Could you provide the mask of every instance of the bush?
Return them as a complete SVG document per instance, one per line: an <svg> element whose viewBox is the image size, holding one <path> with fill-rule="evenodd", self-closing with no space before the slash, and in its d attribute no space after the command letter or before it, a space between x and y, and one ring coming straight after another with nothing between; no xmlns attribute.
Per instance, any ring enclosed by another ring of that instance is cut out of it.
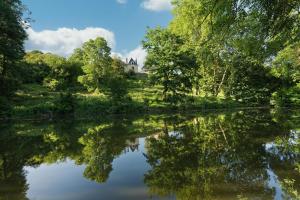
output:
<svg viewBox="0 0 300 200"><path fill-rule="evenodd" d="M275 106L276 107L299 107L300 105L300 88L296 86L289 88L282 88L276 92L272 94L272 97L271 104Z"/></svg>
<svg viewBox="0 0 300 200"><path fill-rule="evenodd" d="M16 90L17 90L20 85L20 81L16 78L11 75L12 76L7 76L1 77L0 75L0 95L3 96L7 97L13 95Z"/></svg>
<svg viewBox="0 0 300 200"><path fill-rule="evenodd" d="M76 102L76 98L69 92L65 93L60 93L60 95L58 99L56 100L55 105L54 111L59 114L73 114L75 110Z"/></svg>
<svg viewBox="0 0 300 200"><path fill-rule="evenodd" d="M46 78L44 81L44 86L45 86L50 89L50 90L55 91L59 90L61 85L59 81L55 79L50 79Z"/></svg>
<svg viewBox="0 0 300 200"><path fill-rule="evenodd" d="M0 115L6 116L10 113L11 109L11 107L10 103L7 98L0 96Z"/></svg>
<svg viewBox="0 0 300 200"><path fill-rule="evenodd" d="M134 79L136 76L136 72L135 74L134 70L130 70L124 75L128 78Z"/></svg>

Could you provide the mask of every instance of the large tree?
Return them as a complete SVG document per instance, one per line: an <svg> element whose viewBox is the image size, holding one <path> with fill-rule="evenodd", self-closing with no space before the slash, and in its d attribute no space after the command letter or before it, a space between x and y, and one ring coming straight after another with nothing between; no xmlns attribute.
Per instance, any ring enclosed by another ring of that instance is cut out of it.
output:
<svg viewBox="0 0 300 200"><path fill-rule="evenodd" d="M21 64L21 69L23 76L23 83L42 83L45 77L49 74L50 70L50 68L45 62L45 54L40 51L34 50L36 51L27 52L23 58L23 62Z"/></svg>
<svg viewBox="0 0 300 200"><path fill-rule="evenodd" d="M75 53L79 58L81 55L83 62L83 69L84 75L78 77L79 82L83 84L89 91L93 91L97 90L103 92L108 95L111 99L113 104L119 102L125 98L123 97L127 97L127 81L125 78L124 67L124 63L120 60L116 58L111 58L111 50L107 43L105 39L99 37L94 40L90 40L82 45L81 50L76 50Z"/></svg>
<svg viewBox="0 0 300 200"><path fill-rule="evenodd" d="M243 1L237 0L222 1L216 0L174 0L174 18L170 26L171 30L177 34L182 36L186 41L186 45L194 48L200 68L200 72L201 76L200 81L201 87L207 92L218 96L223 90L226 94L240 100L240 95L244 91L254 91L242 96L242 100L250 96L261 96L263 93L269 96L273 88L260 84L268 75L269 70L265 69L276 54L288 44L299 40L300 35L299 26L300 19L299 14L300 2L296 0L280 0L276 1L262 0L247 0ZM251 76L258 73L260 73L260 76ZM258 95L255 91L261 91ZM255 97L253 100L258 101Z"/></svg>
<svg viewBox="0 0 300 200"><path fill-rule="evenodd" d="M24 6L22 4L20 0L0 0L0 95L7 95L12 92L13 87L16 81L18 81L14 79L15 70L16 66L16 62L21 59L24 54L24 41L27 37L26 33L24 29L25 25L22 17L23 17Z"/></svg>
<svg viewBox="0 0 300 200"><path fill-rule="evenodd" d="M195 70L196 65L195 60L192 53L189 49L183 47L184 41L180 37L166 29L158 28L153 30L149 30L143 43L144 47L148 53L145 65L145 68L150 72L150 76L152 84L157 85L163 85L162 94L164 100L174 102L182 101L182 97L183 97L192 91L193 81L193 77Z"/></svg>
<svg viewBox="0 0 300 200"><path fill-rule="evenodd" d="M93 40L89 40L88 42L84 43L82 48L83 56L83 64L84 62L83 70L85 74L84 75L79 77L79 82L81 82L89 91L93 91L97 89L101 91L101 87L104 83L105 77L107 73L110 69L112 60L110 56L111 50L107 43L105 39L100 37Z"/></svg>
<svg viewBox="0 0 300 200"><path fill-rule="evenodd" d="M277 92L273 94L273 104L277 106L283 106L287 107L294 106L300 106L300 42L295 43L290 45L278 53L274 60L272 64L272 74L276 77L280 79L280 88Z"/></svg>

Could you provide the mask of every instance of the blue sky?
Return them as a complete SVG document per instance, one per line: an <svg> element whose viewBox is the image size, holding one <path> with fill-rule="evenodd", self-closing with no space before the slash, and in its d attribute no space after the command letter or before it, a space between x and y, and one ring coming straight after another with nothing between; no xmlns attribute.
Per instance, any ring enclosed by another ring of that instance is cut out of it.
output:
<svg viewBox="0 0 300 200"><path fill-rule="evenodd" d="M145 34L147 27L166 26L172 18L171 11L170 0L23 0L23 2L32 13L31 17L34 21L31 25L29 32L29 40L26 45L27 49L40 48L40 50L66 55L70 55L70 49L77 47L80 42L76 42L76 37L82 43L90 37L92 38L96 35L102 36L108 40L114 52L122 54L128 54L132 51L137 50ZM60 45L59 42L63 43L63 49ZM61 48L57 51L55 48ZM85 30L89 27L91 29ZM64 34L66 38L63 38Z"/></svg>

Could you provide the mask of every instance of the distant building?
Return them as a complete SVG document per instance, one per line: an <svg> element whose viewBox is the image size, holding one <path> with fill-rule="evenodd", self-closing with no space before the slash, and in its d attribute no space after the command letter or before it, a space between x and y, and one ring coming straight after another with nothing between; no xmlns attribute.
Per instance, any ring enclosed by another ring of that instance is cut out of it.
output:
<svg viewBox="0 0 300 200"><path fill-rule="evenodd" d="M135 60L131 58L128 62L128 60L126 57L126 64L124 70L125 72L129 72L132 71L136 73L138 73L138 66L137 59Z"/></svg>

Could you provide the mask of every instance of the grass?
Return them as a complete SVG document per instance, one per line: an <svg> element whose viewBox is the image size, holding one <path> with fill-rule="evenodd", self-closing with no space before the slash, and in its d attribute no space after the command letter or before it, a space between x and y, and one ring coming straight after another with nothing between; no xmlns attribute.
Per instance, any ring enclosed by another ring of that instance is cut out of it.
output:
<svg viewBox="0 0 300 200"><path fill-rule="evenodd" d="M113 104L104 94L95 93L91 93L81 90L74 91L73 94L76 100L75 113L74 113L76 117L94 117L97 115L105 115L113 113L156 113L180 111L215 109L224 109L239 107L240 105L236 102L219 98L198 96L193 98L193 101L176 106L172 106L162 101L161 94L161 88L157 86L155 87L147 85L144 77L137 77L134 79L129 79L129 95L133 101L125 102L121 102L117 105ZM53 112L57 106L57 99L60 98L60 92L54 92L41 85L35 84L25 84L17 91L15 96L12 101L12 106L11 117L14 118L42 117L47 118L52 117Z"/></svg>

